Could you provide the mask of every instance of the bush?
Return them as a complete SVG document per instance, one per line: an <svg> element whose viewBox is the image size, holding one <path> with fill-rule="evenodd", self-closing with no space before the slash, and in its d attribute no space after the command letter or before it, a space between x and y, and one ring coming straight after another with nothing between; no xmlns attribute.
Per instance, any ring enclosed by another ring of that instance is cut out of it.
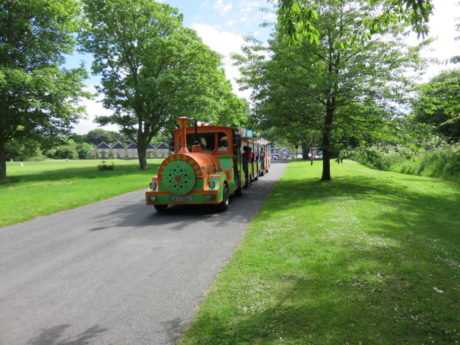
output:
<svg viewBox="0 0 460 345"><path fill-rule="evenodd" d="M102 161L101 164L98 165L98 170L101 171L110 170L114 170L114 164L112 161L111 164L109 164L105 161Z"/></svg>
<svg viewBox="0 0 460 345"><path fill-rule="evenodd" d="M77 159L78 157L78 153L74 146L73 146L69 144L64 144L66 145L61 145L51 149L46 152L46 156L50 158L57 159Z"/></svg>
<svg viewBox="0 0 460 345"><path fill-rule="evenodd" d="M409 174L436 177L456 180L460 182L460 144L449 144L441 142L438 146L428 145L423 149L419 149L411 148L399 145L383 145L357 149L349 153L349 158L353 159L366 166L381 170L387 170Z"/></svg>

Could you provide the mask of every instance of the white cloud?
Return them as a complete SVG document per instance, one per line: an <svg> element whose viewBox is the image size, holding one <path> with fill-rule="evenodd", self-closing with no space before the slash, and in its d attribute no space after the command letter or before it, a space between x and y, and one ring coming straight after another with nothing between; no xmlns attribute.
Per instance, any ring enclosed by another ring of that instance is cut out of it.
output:
<svg viewBox="0 0 460 345"><path fill-rule="evenodd" d="M216 0L214 6L215 9L220 12L221 15L225 15L228 12L232 10L233 6L232 2L227 3L224 3L224 0Z"/></svg>
<svg viewBox="0 0 460 345"><path fill-rule="evenodd" d="M107 130L118 131L118 127L115 125L107 125L102 127L97 125L95 121L96 116L103 116L110 115L113 113L111 110L104 108L101 101L103 97L98 96L94 98L95 99L82 101L81 105L85 106L87 116L79 121L74 127L73 132L79 134L85 134L94 129L98 127L102 128ZM90 92L95 93L95 87L88 87L84 90Z"/></svg>
<svg viewBox="0 0 460 345"><path fill-rule="evenodd" d="M196 23L191 26L199 35L203 40L203 42L216 52L220 53L223 57L223 62L226 76L232 83L233 89L240 97L249 98L247 92L243 92L238 90L239 87L236 81L240 77L240 73L238 67L234 66L231 57L232 54L241 52L241 46L244 45L244 41L243 37L230 32L221 30L214 26L201 23Z"/></svg>
<svg viewBox="0 0 460 345"><path fill-rule="evenodd" d="M265 4L265 3L257 1L248 1L250 2L245 1L241 1L238 6L240 9L241 7L241 12L246 13L246 14L252 12L253 10L262 8Z"/></svg>
<svg viewBox="0 0 460 345"><path fill-rule="evenodd" d="M209 2L208 1L204 1L200 3L200 7L210 8L209 7Z"/></svg>
<svg viewBox="0 0 460 345"><path fill-rule="evenodd" d="M423 57L430 59L439 60L440 64L431 64L425 74L424 74L422 82L426 82L442 71L447 69L454 68L454 65L445 62L455 55L460 55L460 41L455 41L455 36L460 35L460 33L455 31L455 25L457 21L457 17L460 12L460 5L456 5L456 1L434 0L434 10L429 23L430 30L429 35L436 39L422 54ZM413 35L409 40L412 45L416 40Z"/></svg>
<svg viewBox="0 0 460 345"><path fill-rule="evenodd" d="M226 26L230 27L234 26L237 22L236 20L230 20L226 22Z"/></svg>

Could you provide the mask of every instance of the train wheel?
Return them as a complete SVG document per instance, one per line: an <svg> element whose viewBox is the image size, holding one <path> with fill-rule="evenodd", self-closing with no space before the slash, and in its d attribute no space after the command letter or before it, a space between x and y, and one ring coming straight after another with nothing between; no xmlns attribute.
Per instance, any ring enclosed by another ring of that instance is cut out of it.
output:
<svg viewBox="0 0 460 345"><path fill-rule="evenodd" d="M220 212L226 211L228 209L229 203L229 190L227 184L224 185L223 196L223 201L219 204L217 206L217 210Z"/></svg>
<svg viewBox="0 0 460 345"><path fill-rule="evenodd" d="M162 213L166 212L168 205L154 205L155 208L158 213Z"/></svg>

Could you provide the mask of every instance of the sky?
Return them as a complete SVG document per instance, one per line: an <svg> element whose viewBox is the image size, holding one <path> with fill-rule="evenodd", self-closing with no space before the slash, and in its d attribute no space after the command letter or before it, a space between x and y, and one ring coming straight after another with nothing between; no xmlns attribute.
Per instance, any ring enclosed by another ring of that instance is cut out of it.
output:
<svg viewBox="0 0 460 345"><path fill-rule="evenodd" d="M238 69L232 63L230 55L240 52L245 36L252 36L262 41L266 41L272 29L271 27L260 27L263 22L273 23L276 15L269 9L268 0L163 0L161 1L179 9L184 16L184 25L197 31L204 43L222 55L227 78L231 80L234 91L237 95L248 99L249 93L238 91L238 86L235 80L239 75ZM455 31L456 18L460 17L460 6L456 5L459 0L434 0L434 12L430 20L430 36L437 40L428 49L423 52L423 56L430 59L444 61L455 55L460 55L460 41L455 41L455 36L460 34ZM111 112L103 107L99 98L83 102L87 110L87 117L74 126L74 133L83 134L99 126L93 121L96 115L109 115ZM67 67L75 66L83 61L89 70L92 59L90 55L75 54L67 58ZM422 77L421 82L426 82L441 71L450 67L449 65L432 63ZM96 76L92 76L87 82L87 89L93 92L100 79ZM109 130L117 130L116 126L111 125L102 127ZM415 35L408 39L411 44L416 44Z"/></svg>

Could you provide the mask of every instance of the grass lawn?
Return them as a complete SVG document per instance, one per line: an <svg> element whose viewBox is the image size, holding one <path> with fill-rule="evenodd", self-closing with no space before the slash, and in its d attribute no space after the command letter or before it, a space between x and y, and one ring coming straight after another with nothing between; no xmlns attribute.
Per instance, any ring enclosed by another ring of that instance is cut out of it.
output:
<svg viewBox="0 0 460 345"><path fill-rule="evenodd" d="M269 198L249 228L230 262L226 265L209 290L181 344L233 344L364 345L441 344L452 345L460 343L460 185L431 178L372 170L347 160L343 165L332 164L333 182L320 183L321 165L318 161L313 167L303 162L294 162L289 165L285 175L275 186Z"/></svg>
<svg viewBox="0 0 460 345"><path fill-rule="evenodd" d="M31 219L39 216L53 213L87 204L132 191L147 187L152 177L157 171L158 166L161 160L149 160L149 171L139 171L137 160L113 160L116 168L112 171L98 171L99 160L70 160L66 162L62 160L52 160L40 162L25 162L22 167L16 162L7 164L7 180L0 183L0 226L12 224ZM106 161L111 164L111 160Z"/></svg>

